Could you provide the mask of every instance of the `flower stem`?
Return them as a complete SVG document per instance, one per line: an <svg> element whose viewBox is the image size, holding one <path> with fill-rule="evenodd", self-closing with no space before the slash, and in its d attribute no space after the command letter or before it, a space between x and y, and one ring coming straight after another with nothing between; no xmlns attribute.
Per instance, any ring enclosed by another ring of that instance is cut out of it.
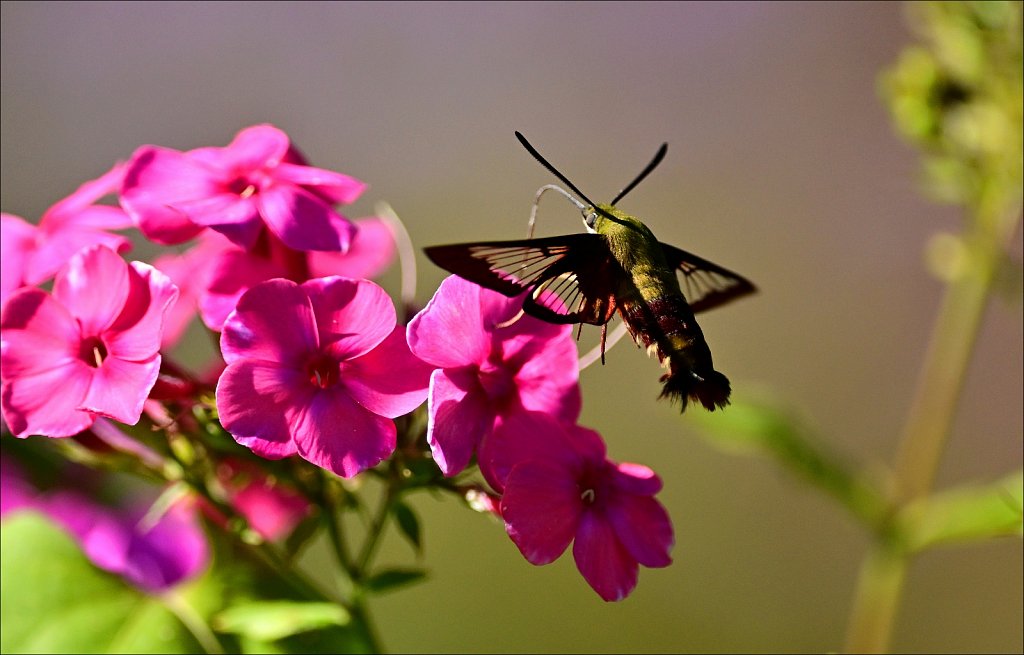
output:
<svg viewBox="0 0 1024 655"><path fill-rule="evenodd" d="M931 339L915 396L902 434L896 463L891 517L908 503L929 493L940 463L995 276L1004 254L1004 244L1014 233L1020 218L1020 197L990 197L979 200L974 219L964 240L968 263L966 270L948 286ZM847 634L846 652L880 653L888 649L910 557L898 542L899 536L882 528L862 565Z"/></svg>
<svg viewBox="0 0 1024 655"><path fill-rule="evenodd" d="M195 609L181 594L172 591L161 596L162 604L174 614L201 646L206 653L220 655L225 652L220 642L214 633Z"/></svg>

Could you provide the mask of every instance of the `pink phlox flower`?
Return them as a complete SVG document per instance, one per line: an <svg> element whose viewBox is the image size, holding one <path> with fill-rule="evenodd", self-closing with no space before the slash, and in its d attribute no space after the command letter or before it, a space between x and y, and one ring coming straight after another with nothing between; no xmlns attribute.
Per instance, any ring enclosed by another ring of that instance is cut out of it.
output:
<svg viewBox="0 0 1024 655"><path fill-rule="evenodd" d="M254 464L232 459L225 462L218 467L217 476L226 489L230 502L246 519L249 525L265 539L276 540L287 536L309 512L311 506L298 491L276 480Z"/></svg>
<svg viewBox="0 0 1024 655"><path fill-rule="evenodd" d="M187 499L179 500L157 517L147 517L149 507L144 504L133 508L103 505L80 490L69 487L57 488L42 492L33 485L8 455L0 460L1 516L6 517L19 511L36 511L45 515L63 528L78 542L86 556L98 567L124 577L130 583L149 593L160 593L199 574L205 567L209 559L208 546L192 502Z"/></svg>
<svg viewBox="0 0 1024 655"><path fill-rule="evenodd" d="M19 217L5 213L0 216L0 304L14 291L24 285L38 285L50 279L76 252L89 245L101 244L120 252L131 248L128 238L107 231L131 227L132 221L123 210L118 207L94 204L103 197L116 191L123 177L124 165L120 163L99 178L85 183L72 194L50 207L35 226Z"/></svg>
<svg viewBox="0 0 1024 655"><path fill-rule="evenodd" d="M71 436L89 427L99 415L132 425L139 420L144 402L157 377L161 360L159 349L164 318L177 296L178 290L165 275L140 261L129 264L109 248L99 245L80 250L57 275L52 295L38 288L22 288L12 294L5 304L0 323L0 377L3 381L0 402L4 418L14 435L24 437L35 433L52 437Z"/></svg>
<svg viewBox="0 0 1024 655"><path fill-rule="evenodd" d="M507 532L527 560L539 566L557 560L572 541L574 561L586 581L605 601L617 601L627 596L636 585L639 565L663 568L671 563L669 552L675 540L669 515L653 496L661 489L661 480L649 468L635 464L618 464L606 459L605 446L598 433L582 427L566 425L540 413L522 413L503 421L484 445L480 454L481 468L488 468L502 494L501 509Z"/></svg>
<svg viewBox="0 0 1024 655"><path fill-rule="evenodd" d="M436 461L446 477L455 475L466 467L480 443L504 417L523 411L541 411L571 423L580 415L581 399L578 384L578 357L571 326L552 324L524 315L513 321L522 306L522 298L509 298L454 276L444 280L426 307L411 322L408 330L410 349L421 359L437 368L431 375L428 403L428 441Z"/></svg>
<svg viewBox="0 0 1024 655"><path fill-rule="evenodd" d="M397 325L395 308L383 289L369 281L330 276L298 284L281 278L262 282L247 291L225 323L221 338L221 350L227 365L217 385L217 404L222 425L241 443L259 455L273 460L298 453L305 460L349 478L389 457L396 446L396 428L392 419L412 411L426 399L429 368L409 352L402 326Z"/></svg>
<svg viewBox="0 0 1024 655"><path fill-rule="evenodd" d="M167 253L153 260L152 265L166 275L179 289L179 298L167 315L162 337L162 348L166 350L177 344L198 312L202 300L205 296L211 275L219 256L226 251L238 248L220 234L212 231L205 231L200 235L196 245L181 253Z"/></svg>
<svg viewBox="0 0 1024 655"><path fill-rule="evenodd" d="M148 238L162 244L181 243L196 236L206 226L223 234L244 249L252 248L264 227L294 250L347 251L354 229L346 218L332 209L332 205L352 203L361 195L367 185L349 176L305 165L304 159L291 145L287 134L274 126L263 124L241 130L230 144L222 148L202 148L186 152L149 145L138 148L130 160L121 191L121 204Z"/></svg>
<svg viewBox="0 0 1024 655"><path fill-rule="evenodd" d="M335 276L369 279L383 272L395 257L394 237L384 222L377 218L366 218L355 221L356 230L348 250L344 253L328 252L304 252L291 249L269 232L264 233L252 249L244 250L219 237L219 248L213 251L208 259L205 281L199 295L199 310L204 323L212 330L220 331L226 319L244 293L259 282L275 278L285 278L300 284L313 278Z"/></svg>

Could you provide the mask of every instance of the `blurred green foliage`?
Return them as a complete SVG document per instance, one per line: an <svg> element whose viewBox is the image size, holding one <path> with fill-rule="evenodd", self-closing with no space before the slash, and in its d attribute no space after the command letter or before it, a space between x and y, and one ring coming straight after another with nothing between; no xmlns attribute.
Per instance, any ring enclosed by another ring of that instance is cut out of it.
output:
<svg viewBox="0 0 1024 655"><path fill-rule="evenodd" d="M1022 27L1020 2L929 2L908 4L911 25L925 42L905 49L895 66L881 77L881 90L901 134L923 150L927 185L933 197L958 204L975 205L992 185L1020 187L1022 151Z"/></svg>

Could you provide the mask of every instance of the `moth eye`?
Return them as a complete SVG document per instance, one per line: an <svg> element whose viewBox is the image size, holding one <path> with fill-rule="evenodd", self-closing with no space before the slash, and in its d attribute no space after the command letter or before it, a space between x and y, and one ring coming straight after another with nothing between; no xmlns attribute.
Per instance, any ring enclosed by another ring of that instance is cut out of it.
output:
<svg viewBox="0 0 1024 655"><path fill-rule="evenodd" d="M591 212L586 214L584 220L587 227L594 229L598 215L596 212Z"/></svg>

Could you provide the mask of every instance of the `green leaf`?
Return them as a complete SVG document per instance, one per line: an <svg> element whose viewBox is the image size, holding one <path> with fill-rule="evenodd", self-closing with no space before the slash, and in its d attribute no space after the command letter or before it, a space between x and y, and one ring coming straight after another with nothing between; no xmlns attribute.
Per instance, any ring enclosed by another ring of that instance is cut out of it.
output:
<svg viewBox="0 0 1024 655"><path fill-rule="evenodd" d="M884 521L886 506L882 494L862 476L854 472L847 463L816 442L798 422L777 408L739 402L731 405L723 412L695 414L695 420L703 427L702 435L714 445L728 452L766 456L776 460L784 469L842 502L855 516L871 526L880 527Z"/></svg>
<svg viewBox="0 0 1024 655"><path fill-rule="evenodd" d="M365 586L368 591L375 592L389 591L399 587L423 580L426 576L426 572L419 569L386 569L372 576L365 581Z"/></svg>
<svg viewBox="0 0 1024 655"><path fill-rule="evenodd" d="M258 601L237 605L221 612L214 618L213 626L217 631L234 633L254 639L271 641L308 631L331 626L339 626L348 624L351 617L345 609L335 604L326 602L305 602L278 600L276 601Z"/></svg>
<svg viewBox="0 0 1024 655"><path fill-rule="evenodd" d="M905 545L910 551L918 551L937 545L969 542L1004 536L1022 536L1022 513L1024 506L1024 471L1018 471L994 483L986 485L974 485L940 492L912 503L903 510L898 518Z"/></svg>
<svg viewBox="0 0 1024 655"><path fill-rule="evenodd" d="M392 507L392 511L395 519L402 533L406 538L414 547L417 553L422 553L421 528L418 518L412 509L405 503L398 501Z"/></svg>
<svg viewBox="0 0 1024 655"><path fill-rule="evenodd" d="M157 598L144 595L115 576L95 568L66 533L38 514L26 512L4 519L0 532L0 622L0 652L42 653L203 652L201 647L180 622Z"/></svg>

